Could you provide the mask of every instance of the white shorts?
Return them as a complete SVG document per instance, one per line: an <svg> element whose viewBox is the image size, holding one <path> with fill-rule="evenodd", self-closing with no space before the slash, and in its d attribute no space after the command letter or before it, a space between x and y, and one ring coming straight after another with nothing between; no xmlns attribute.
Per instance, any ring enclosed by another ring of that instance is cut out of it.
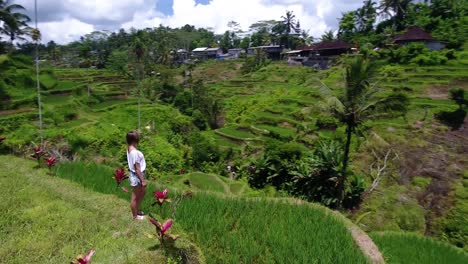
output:
<svg viewBox="0 0 468 264"><path fill-rule="evenodd" d="M130 186L135 187L141 185L141 182L137 174L135 174L137 173L132 171L131 170L129 179L130 185ZM143 179L145 179L145 171L142 172Z"/></svg>

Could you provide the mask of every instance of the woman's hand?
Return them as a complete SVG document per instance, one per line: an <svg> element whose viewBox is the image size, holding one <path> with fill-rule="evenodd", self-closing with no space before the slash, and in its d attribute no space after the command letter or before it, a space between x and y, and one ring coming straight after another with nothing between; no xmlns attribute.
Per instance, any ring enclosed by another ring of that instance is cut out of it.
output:
<svg viewBox="0 0 468 264"><path fill-rule="evenodd" d="M143 188L144 186L146 189L147 184L145 180L144 179L141 183Z"/></svg>

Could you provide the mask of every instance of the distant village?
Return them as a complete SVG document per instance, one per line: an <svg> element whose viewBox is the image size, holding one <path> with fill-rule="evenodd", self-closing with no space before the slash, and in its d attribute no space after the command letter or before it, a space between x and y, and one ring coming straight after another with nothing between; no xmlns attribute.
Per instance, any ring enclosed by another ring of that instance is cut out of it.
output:
<svg viewBox="0 0 468 264"><path fill-rule="evenodd" d="M304 66L313 67L319 69L327 69L338 56L345 54L357 53L359 49L358 45L353 45L342 40L334 40L332 41L323 41L312 45L299 48L295 50L288 50L280 45L270 45L251 47L247 49L236 48L228 49L226 54L220 47L199 47L189 51L185 49L180 49L174 52L174 59L179 63L184 63L191 59L204 60L222 60L237 59L248 56L253 56L259 51L263 52L268 59L275 60L286 60L290 66ZM416 26L408 27L404 33L392 39L389 43L390 46L401 46L416 42L422 43L431 50L439 50L444 48L444 44L436 39L429 33L425 31L420 27Z"/></svg>

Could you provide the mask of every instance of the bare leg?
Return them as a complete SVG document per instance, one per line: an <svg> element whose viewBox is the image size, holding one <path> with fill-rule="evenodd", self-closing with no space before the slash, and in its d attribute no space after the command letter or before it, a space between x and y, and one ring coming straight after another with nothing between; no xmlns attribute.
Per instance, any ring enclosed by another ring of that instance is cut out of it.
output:
<svg viewBox="0 0 468 264"><path fill-rule="evenodd" d="M137 199L137 207L138 211L140 210L140 206L142 201L144 197L146 192L146 188L142 186L138 186L139 190L138 196Z"/></svg>
<svg viewBox="0 0 468 264"><path fill-rule="evenodd" d="M138 199L139 187L141 186L135 186L137 187L133 187L133 189L131 197L130 205L132 213L134 220L137 216L138 210Z"/></svg>

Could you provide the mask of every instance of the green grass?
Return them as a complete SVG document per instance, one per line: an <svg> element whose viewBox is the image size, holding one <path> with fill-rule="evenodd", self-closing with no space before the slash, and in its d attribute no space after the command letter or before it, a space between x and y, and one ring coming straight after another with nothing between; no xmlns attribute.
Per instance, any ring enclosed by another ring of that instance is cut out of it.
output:
<svg viewBox="0 0 468 264"><path fill-rule="evenodd" d="M86 253L94 247L97 251L91 262L96 263L164 263L167 259L166 255L163 250L159 248L159 241L146 235L154 233L153 227L146 221L138 222L132 221L127 201L119 199L113 195L107 195L96 193L84 188L78 184L49 175L45 169L36 169L37 163L10 156L0 156L0 194L2 215L0 219L0 244L0 257L2 263L69 263L79 254ZM190 245L184 237L180 242L176 242L176 250L191 252ZM174 232L182 230L176 224ZM171 252L169 256L176 257Z"/></svg>
<svg viewBox="0 0 468 264"><path fill-rule="evenodd" d="M176 222L203 251L208 263L288 263L292 262L303 263L366 263L365 258L355 245L343 222L327 209L319 206L306 204L297 205L281 200L231 198L203 192L197 192L192 199L182 202L177 212ZM124 199L128 199L128 194L116 191L115 184L111 178L112 169L100 165L79 163L67 163L60 166L57 171L58 176L78 182L85 187L99 192L115 194ZM147 211L157 210L149 207L153 199L147 196L143 202L143 209ZM150 183L148 193L167 186L160 186ZM160 215L168 215L169 211L165 210ZM170 188L170 197L175 192Z"/></svg>
<svg viewBox="0 0 468 264"><path fill-rule="evenodd" d="M390 264L416 263L435 264L461 264L468 263L468 255L460 250L448 244L444 244L418 235L408 233L381 232L377 233L371 233L372 238L379 248L387 262Z"/></svg>
<svg viewBox="0 0 468 264"><path fill-rule="evenodd" d="M190 182L191 186L198 190L212 191L224 193L228 187L217 175L209 174L199 172L196 172L185 175L184 179L188 179Z"/></svg>
<svg viewBox="0 0 468 264"><path fill-rule="evenodd" d="M296 135L295 129L293 128L287 128L279 127L264 125L258 125L258 128L264 129L275 133L285 137L292 137Z"/></svg>
<svg viewBox="0 0 468 264"><path fill-rule="evenodd" d="M253 134L247 131L243 128L235 127L226 127L224 128L218 129L218 131L225 135L232 136L233 138L248 139L252 139L257 137Z"/></svg>
<svg viewBox="0 0 468 264"><path fill-rule="evenodd" d="M366 263L365 259L354 243L343 222L323 208L305 205L295 205L278 200L255 199L223 198L208 194L199 193L190 201L182 204L178 212L178 218L183 228L189 232L198 244L203 249L209 263Z"/></svg>

